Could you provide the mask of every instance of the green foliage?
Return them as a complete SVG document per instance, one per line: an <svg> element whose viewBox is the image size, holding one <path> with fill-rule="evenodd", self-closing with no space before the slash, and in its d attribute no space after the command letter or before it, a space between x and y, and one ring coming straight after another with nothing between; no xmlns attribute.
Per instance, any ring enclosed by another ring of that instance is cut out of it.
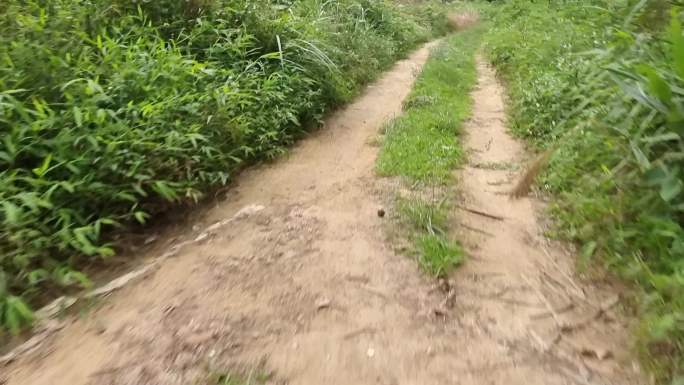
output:
<svg viewBox="0 0 684 385"><path fill-rule="evenodd" d="M423 270L434 277L443 277L462 262L464 255L458 243L449 239L447 233L448 211L446 200L436 196L443 194L445 184L451 180L453 170L462 159L462 149L457 139L457 135L463 122L470 115L471 105L469 93L476 80L475 55L483 29L478 27L448 37L433 51L404 105L405 113L386 126L383 144L376 166L378 174L403 177L419 190L417 195L431 195L429 202L423 198L399 199L396 205L401 218L408 226L408 236L414 244L414 250L418 263Z"/></svg>
<svg viewBox="0 0 684 385"><path fill-rule="evenodd" d="M542 146L556 142L559 147L552 158L549 171L540 179L544 188L556 194L555 213L563 236L581 243L584 259L600 258L607 266L638 285L641 289L639 346L648 364L663 383L684 376L684 174L684 37L681 26L684 16L681 9L663 1L607 1L593 0L580 3L513 1L491 10L495 26L486 38L489 55L510 86L512 130Z"/></svg>
<svg viewBox="0 0 684 385"><path fill-rule="evenodd" d="M172 205L198 201L207 190L226 184L238 170L255 161L277 157L284 147L319 123L325 111L350 99L361 85L433 33L432 28L446 20L442 8L410 8L414 16L382 0L300 1L191 0L187 1L9 0L0 3L0 274L5 278L0 292L1 324L15 331L30 320L24 302L33 303L47 291L54 293L67 286L88 286L88 279L77 270L87 261L110 258L117 247L111 240L112 231L148 222Z"/></svg>

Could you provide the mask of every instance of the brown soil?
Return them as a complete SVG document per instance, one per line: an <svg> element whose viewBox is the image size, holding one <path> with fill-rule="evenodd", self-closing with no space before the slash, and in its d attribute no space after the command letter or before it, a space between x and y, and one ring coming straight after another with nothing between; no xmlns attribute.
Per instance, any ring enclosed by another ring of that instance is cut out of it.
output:
<svg viewBox="0 0 684 385"><path fill-rule="evenodd" d="M206 213L183 239L159 237L158 258L147 264L139 279L119 289L82 317L66 317L41 344L0 369L5 382L12 385L201 384L208 374L260 365L274 373L273 383L346 385L355 384L638 384L627 346L626 326L611 300L616 289L579 282L573 278L572 256L543 238L536 214L540 204L533 199L510 201L500 193L511 176L510 171L473 167L476 163L520 161L525 153L504 131L501 91L490 69L480 62L480 87L474 92L475 112L468 128L468 145L473 151L470 163L462 172L463 201L459 206L506 217L500 221L466 211L457 212L471 256L465 266L454 274L448 296L420 272L413 261L396 253L386 239L386 218L377 216L389 193L373 173L377 148L371 144L384 121L401 112L401 104L429 53L429 44L398 64L356 101L331 117L322 130L298 145L287 159L245 172L227 200Z"/></svg>

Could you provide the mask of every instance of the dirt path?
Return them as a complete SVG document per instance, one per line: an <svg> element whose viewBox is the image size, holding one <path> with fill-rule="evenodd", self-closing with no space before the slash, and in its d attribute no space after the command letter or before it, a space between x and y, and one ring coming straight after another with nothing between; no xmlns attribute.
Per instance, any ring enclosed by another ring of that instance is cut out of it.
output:
<svg viewBox="0 0 684 385"><path fill-rule="evenodd" d="M455 310L466 347L462 354L470 358L464 361L463 371L469 373L461 384L639 384L638 367L633 362L628 343L629 339L628 326L617 311L620 288L604 283L581 282L576 277L574 266L575 256L558 243L549 241L543 234L545 226L540 219L545 204L533 198L510 200L506 193L512 189L518 175L515 171L527 157L521 145L508 134L504 125L505 114L501 88L492 70L482 58L478 58L479 85L472 95L475 102L472 120L466 126L466 147L469 153L469 162L459 175L462 194L458 216L463 239L470 256L469 262L457 273ZM493 219L467 210L491 214L501 219Z"/></svg>
<svg viewBox="0 0 684 385"><path fill-rule="evenodd" d="M523 150L503 132L500 90L489 68L480 64L480 86L475 95L475 114L469 127L468 145L475 151L463 173L464 205L507 217L501 222L463 212L459 214L468 225L495 235L464 234L473 257L453 278L454 306L443 315L444 294L408 258L395 254L385 238L386 219L377 217L377 209L387 201L388 193L372 172L378 148L371 144L383 122L401 111L401 100L407 95L417 73L428 57L429 44L399 63L358 100L330 118L325 128L296 147L286 160L246 172L225 203L209 211L186 238L191 240L148 271L144 279L124 287L82 318L72 317L35 352L21 357L0 371L9 385L201 384L203 376L237 367L253 367L259 363L274 374L273 383L345 385L356 384L633 384L631 363L623 353L627 334L611 308L595 318L602 300L611 298L611 289L570 284L571 257L544 241L534 215L537 203L529 199L513 203L491 191L507 189L488 183L511 176L509 172L471 167L477 162L520 160ZM550 341L560 328L545 312L547 303L556 310L559 325L591 317L587 325L576 323L557 344ZM580 358L584 346L615 355L611 358ZM169 250L169 244L180 240L160 240L159 255ZM567 313L560 308L569 302L576 307Z"/></svg>

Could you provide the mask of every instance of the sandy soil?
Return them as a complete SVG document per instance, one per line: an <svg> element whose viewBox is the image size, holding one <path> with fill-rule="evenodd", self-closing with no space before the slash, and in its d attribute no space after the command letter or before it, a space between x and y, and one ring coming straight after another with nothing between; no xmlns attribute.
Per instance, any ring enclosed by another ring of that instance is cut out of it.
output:
<svg viewBox="0 0 684 385"><path fill-rule="evenodd" d="M0 368L0 376L9 385L200 384L211 373L260 365L274 374L270 382L305 385L398 384L638 384L638 377L628 353L626 325L614 304L615 288L584 283L574 278L571 254L544 239L537 215L540 203L530 199L511 201L500 193L510 187L511 171L490 169L485 162L518 162L525 157L522 148L504 132L502 94L490 68L480 62L480 85L474 93L476 111L467 128L467 146L472 149L469 165L461 172L463 195L460 207L504 217L502 221L459 209L459 230L472 257L449 281L437 284L421 273L413 261L394 252L385 232L389 218L376 215L391 194L372 172L378 148L372 144L382 123L397 114L430 50L429 44L398 63L356 101L328 119L325 128L300 143L285 160L244 172L226 201L204 214L183 239L160 238L156 253L164 258L151 261L141 278L115 292L82 317L67 317L41 346ZM440 286L451 286L448 295Z"/></svg>

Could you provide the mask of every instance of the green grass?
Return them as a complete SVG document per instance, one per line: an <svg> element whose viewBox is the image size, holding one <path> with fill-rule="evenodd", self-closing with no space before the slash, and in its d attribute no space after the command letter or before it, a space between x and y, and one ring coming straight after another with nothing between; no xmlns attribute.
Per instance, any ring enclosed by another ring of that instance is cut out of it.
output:
<svg viewBox="0 0 684 385"><path fill-rule="evenodd" d="M464 121L470 114L472 103L469 93L476 81L475 55L483 30L481 26L449 36L433 51L404 106L404 114L390 122L385 129L385 135L376 168L379 175L401 177L405 183L411 185L416 196L410 199L398 198L396 204L399 215L406 228L405 235L413 245L413 251L421 268L431 276L443 277L462 262L464 255L458 243L448 238L448 203L444 193L453 180L453 171L462 161L463 151L458 140L458 135Z"/></svg>
<svg viewBox="0 0 684 385"><path fill-rule="evenodd" d="M542 148L553 144L557 146L548 168L539 179L539 188L554 195L553 214L557 221L557 234L580 244L583 264L598 263L630 282L638 293L636 310L641 320L635 339L644 363L661 384L681 384L684 380L684 176L682 171L684 155L684 44L682 8L665 1L627 1L589 0L581 2L554 1L536 2L514 0L495 6L483 6L492 27L484 38L487 53L508 86L510 125L515 133Z"/></svg>
<svg viewBox="0 0 684 385"><path fill-rule="evenodd" d="M438 277L446 276L451 269L460 265L464 258L463 252L459 244L455 241L449 240L442 234L420 234L416 240L416 246L419 254L418 261L422 269L433 276Z"/></svg>
<svg viewBox="0 0 684 385"><path fill-rule="evenodd" d="M397 199L397 205L398 211L408 224L416 230L431 232L443 232L446 227L447 219L447 208L445 202L434 204L421 199Z"/></svg>

